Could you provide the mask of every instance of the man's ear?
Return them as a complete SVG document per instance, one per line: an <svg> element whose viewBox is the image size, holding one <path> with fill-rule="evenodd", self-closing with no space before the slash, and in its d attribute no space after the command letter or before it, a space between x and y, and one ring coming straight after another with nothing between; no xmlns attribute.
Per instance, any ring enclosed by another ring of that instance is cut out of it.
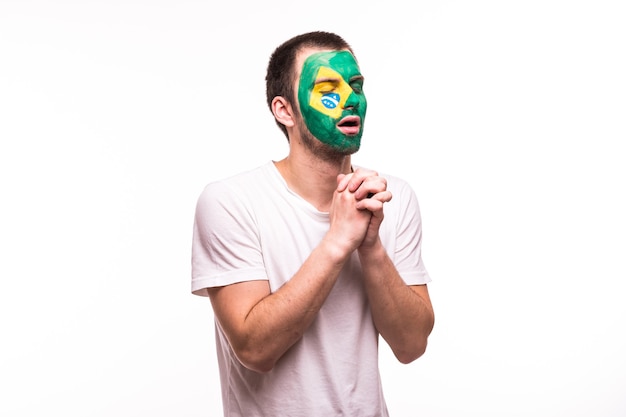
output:
<svg viewBox="0 0 626 417"><path fill-rule="evenodd" d="M284 97L280 96L276 96L272 101L271 106L272 112L276 120L280 123L287 127L293 127L295 123L294 111L292 107Z"/></svg>

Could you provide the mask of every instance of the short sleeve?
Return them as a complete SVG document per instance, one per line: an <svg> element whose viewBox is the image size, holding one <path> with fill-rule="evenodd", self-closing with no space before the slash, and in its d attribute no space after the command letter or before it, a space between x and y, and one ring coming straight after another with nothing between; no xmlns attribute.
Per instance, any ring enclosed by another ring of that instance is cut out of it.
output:
<svg viewBox="0 0 626 417"><path fill-rule="evenodd" d="M419 204L414 191L406 182L400 181L398 187L393 191L397 215L397 221L395 231L396 235L395 239L394 262L399 273L405 282L409 285L421 285L432 281L422 259L422 223Z"/></svg>
<svg viewBox="0 0 626 417"><path fill-rule="evenodd" d="M223 182L215 182L206 186L197 200L194 219L192 245L192 294L208 296L207 288L222 286L245 281L267 279L263 261L254 211L243 193Z"/></svg>

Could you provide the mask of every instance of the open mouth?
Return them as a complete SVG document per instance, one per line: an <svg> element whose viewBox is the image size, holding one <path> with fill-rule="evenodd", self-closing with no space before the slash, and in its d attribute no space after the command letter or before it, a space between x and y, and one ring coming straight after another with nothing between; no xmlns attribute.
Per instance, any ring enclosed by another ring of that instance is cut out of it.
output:
<svg viewBox="0 0 626 417"><path fill-rule="evenodd" d="M347 116L340 120L336 125L339 131L346 135L356 135L360 132L361 122L360 117L356 116Z"/></svg>

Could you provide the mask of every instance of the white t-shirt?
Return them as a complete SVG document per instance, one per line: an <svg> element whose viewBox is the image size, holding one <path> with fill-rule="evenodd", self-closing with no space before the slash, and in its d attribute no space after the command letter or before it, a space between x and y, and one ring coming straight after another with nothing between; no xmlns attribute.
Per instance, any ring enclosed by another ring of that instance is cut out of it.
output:
<svg viewBox="0 0 626 417"><path fill-rule="evenodd" d="M262 374L246 369L236 358L216 321L216 336L224 412L226 417L383 416L387 416L378 367L378 334L373 324L362 282L358 255L354 253L341 272L335 285L313 323L298 342L291 347L270 372ZM290 190L272 161L254 169L207 185L199 197L196 209L192 248L192 293L206 297L208 287L223 286L248 280L268 280L273 293L294 275L328 230L329 214L320 211ZM394 198L384 206L385 216L380 229L381 240L402 278L409 285L427 284L430 280L421 258L421 221L417 199L411 187L404 180L384 175Z"/></svg>

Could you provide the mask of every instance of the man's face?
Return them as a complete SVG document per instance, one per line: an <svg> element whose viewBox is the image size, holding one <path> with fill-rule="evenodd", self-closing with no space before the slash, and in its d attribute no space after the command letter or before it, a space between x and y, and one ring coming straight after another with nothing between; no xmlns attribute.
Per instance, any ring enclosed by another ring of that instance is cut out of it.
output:
<svg viewBox="0 0 626 417"><path fill-rule="evenodd" d="M317 139L334 149L344 154L356 152L359 148L367 105L366 99L362 90L363 84L363 78L353 55L347 51L329 51L315 53L306 58L303 64L298 87L298 100L302 116L307 127Z"/></svg>

